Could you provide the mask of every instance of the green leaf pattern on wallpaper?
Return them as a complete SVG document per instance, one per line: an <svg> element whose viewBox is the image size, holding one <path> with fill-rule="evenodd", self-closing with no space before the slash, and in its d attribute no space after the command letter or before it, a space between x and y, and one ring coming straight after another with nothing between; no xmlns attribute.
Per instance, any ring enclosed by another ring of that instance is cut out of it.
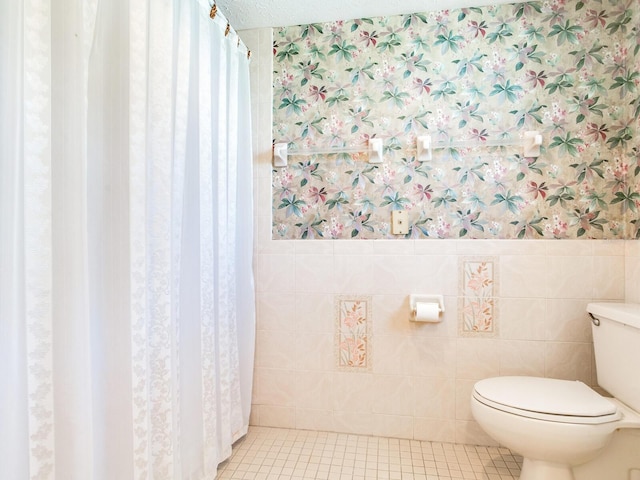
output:
<svg viewBox="0 0 640 480"><path fill-rule="evenodd" d="M391 238L390 211L409 210L411 238L640 238L640 160L638 142L640 103L640 0L587 0L579 2L556 0L453 10L281 28L274 33L274 141L288 143L291 149L365 146L371 137L384 139L384 164L368 164L366 153L289 157L289 167L273 170L273 237L286 239ZM501 140L511 144L532 129L542 133L544 141L540 157L526 158L518 146L488 146ZM468 146L434 150L431 162L416 162L416 137L429 134L435 142L469 142Z"/></svg>

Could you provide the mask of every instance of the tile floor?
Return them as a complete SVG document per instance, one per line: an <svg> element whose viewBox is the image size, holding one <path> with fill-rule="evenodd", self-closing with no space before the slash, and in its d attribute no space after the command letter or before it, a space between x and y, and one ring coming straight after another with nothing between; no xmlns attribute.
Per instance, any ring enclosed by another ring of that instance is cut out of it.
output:
<svg viewBox="0 0 640 480"><path fill-rule="evenodd" d="M497 480L516 480L519 476L522 459L505 448L485 447L345 434L260 427L250 427L248 434L234 445L232 457L219 466L217 479L222 480L238 479L255 480L305 480L310 479L337 480L450 480L456 479Z"/></svg>

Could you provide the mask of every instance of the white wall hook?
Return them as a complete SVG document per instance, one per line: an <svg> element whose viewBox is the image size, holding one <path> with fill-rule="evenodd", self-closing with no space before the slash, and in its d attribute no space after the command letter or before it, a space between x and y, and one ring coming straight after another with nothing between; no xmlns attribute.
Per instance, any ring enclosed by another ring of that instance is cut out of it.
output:
<svg viewBox="0 0 640 480"><path fill-rule="evenodd" d="M288 143L276 143L273 148L273 163L274 167L283 167L287 166L288 162L287 158L288 156Z"/></svg>
<svg viewBox="0 0 640 480"><path fill-rule="evenodd" d="M432 161L431 138L430 134L429 135L421 136L417 137L417 160L421 162L428 161Z"/></svg>
<svg viewBox="0 0 640 480"><path fill-rule="evenodd" d="M383 163L383 143L382 139L376 138L371 138L368 143L369 149L369 163Z"/></svg>
<svg viewBox="0 0 640 480"><path fill-rule="evenodd" d="M542 135L536 131L524 131L523 147L524 146L523 153L524 157L540 157L540 146L542 145L543 141Z"/></svg>

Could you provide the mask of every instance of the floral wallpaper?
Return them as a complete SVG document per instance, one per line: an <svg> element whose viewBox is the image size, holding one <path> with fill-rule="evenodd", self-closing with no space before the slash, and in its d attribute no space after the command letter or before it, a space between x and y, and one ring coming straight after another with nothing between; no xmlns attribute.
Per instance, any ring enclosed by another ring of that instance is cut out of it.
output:
<svg viewBox="0 0 640 480"><path fill-rule="evenodd" d="M364 146L373 137L384 139L385 163L369 165L366 154L290 156L288 167L273 170L273 237L286 239L391 238L390 211L408 209L410 222L409 238L639 238L640 224L638 220L640 160L638 144L640 61L640 0L553 0L298 26L276 29L274 44L274 142L288 142L290 149ZM517 147L487 147L496 140L516 141L528 130L538 130L544 138L541 157L527 159ZM471 146L435 150L431 162L416 162L415 137L428 134L437 142L468 141Z"/></svg>

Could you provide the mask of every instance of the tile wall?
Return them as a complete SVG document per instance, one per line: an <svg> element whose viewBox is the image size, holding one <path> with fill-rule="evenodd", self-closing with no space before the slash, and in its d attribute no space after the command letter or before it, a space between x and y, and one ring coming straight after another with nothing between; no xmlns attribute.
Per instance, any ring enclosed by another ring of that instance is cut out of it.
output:
<svg viewBox="0 0 640 480"><path fill-rule="evenodd" d="M584 307L591 300L640 300L640 245L637 241L533 240L271 240L271 189L272 29L242 31L242 38L252 51L252 78L254 121L256 255L255 259L258 321L252 424L257 425L366 434L435 441L492 445L470 415L469 398L474 381L496 375L538 375L596 383L590 330ZM497 307L492 318L498 328L496 336L474 336L460 331L461 261L482 258L490 259L499 279L495 289ZM367 369L347 371L339 365L336 300L365 297L371 304L366 321L370 330ZM409 293L444 294L446 311L440 324L417 324L409 322Z"/></svg>
<svg viewBox="0 0 640 480"><path fill-rule="evenodd" d="M625 254L625 297L626 301L631 302L640 303L640 240L632 240L625 242L626 247Z"/></svg>

